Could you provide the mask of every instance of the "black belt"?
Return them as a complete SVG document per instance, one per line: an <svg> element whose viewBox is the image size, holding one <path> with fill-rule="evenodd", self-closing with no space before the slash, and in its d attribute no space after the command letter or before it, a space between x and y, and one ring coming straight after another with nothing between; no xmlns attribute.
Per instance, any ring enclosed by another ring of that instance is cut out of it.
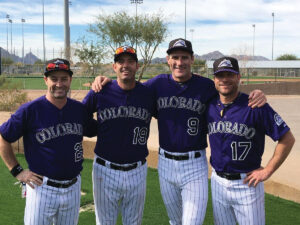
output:
<svg viewBox="0 0 300 225"><path fill-rule="evenodd" d="M123 166L112 163L109 163L106 165L106 161L98 157L96 160L97 163L104 166L107 166L112 169L116 170L127 171L134 169L138 167L138 163L137 162L130 165ZM145 164L146 160L147 159L145 159L141 161L141 165Z"/></svg>
<svg viewBox="0 0 300 225"><path fill-rule="evenodd" d="M71 186L77 182L77 177L74 178L67 183L58 183L54 181L49 180L47 181L47 185L58 188L67 188Z"/></svg>
<svg viewBox="0 0 300 225"><path fill-rule="evenodd" d="M189 156L189 154L180 155L176 155L170 154L166 152L163 152L163 154L166 158L180 161L181 160L187 160L191 158L193 158ZM195 152L194 157L194 158L198 158L201 157L201 153L199 152Z"/></svg>
<svg viewBox="0 0 300 225"><path fill-rule="evenodd" d="M241 178L241 177L240 173L232 173L220 172L216 172L217 175L228 180L240 180Z"/></svg>

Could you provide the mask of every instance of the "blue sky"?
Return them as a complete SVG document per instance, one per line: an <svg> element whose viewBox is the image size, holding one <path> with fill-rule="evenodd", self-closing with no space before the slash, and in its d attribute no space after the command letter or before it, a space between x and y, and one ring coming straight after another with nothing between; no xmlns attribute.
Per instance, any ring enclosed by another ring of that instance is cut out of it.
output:
<svg viewBox="0 0 300 225"><path fill-rule="evenodd" d="M274 47L274 58L285 53L294 54L300 57L300 1L288 0L254 0L250 1L234 0L229 1L221 0L186 0L187 6L187 19L186 38L192 41L195 54L201 55L213 51L218 50L225 54L247 54L252 55L253 49L253 36L255 55L260 55L271 59L272 49L272 12L275 12ZM13 39L13 48L17 54L21 56L22 42L22 32L21 17L26 20L24 26L25 52L31 51L42 58L42 0L0 0L0 46L7 49L7 27L9 36L9 51L11 47L10 38L10 26L5 18L8 13L13 21L12 27ZM71 0L70 13L71 43L76 42L80 36L85 35L89 24L94 22L96 16L100 13L108 14L122 10L135 14L135 5L130 4L130 0L116 0L112 1L94 0ZM153 0L144 0L143 4L138 4L138 13L162 13L169 24L169 34L165 42L160 45L154 57L164 57L169 41L178 37L184 37L184 12L185 0L167 0L163 1ZM51 58L54 49L55 58L63 46L64 41L63 14L63 0L44 0L45 8L45 38L47 53L47 58ZM252 25L255 24L255 32Z"/></svg>

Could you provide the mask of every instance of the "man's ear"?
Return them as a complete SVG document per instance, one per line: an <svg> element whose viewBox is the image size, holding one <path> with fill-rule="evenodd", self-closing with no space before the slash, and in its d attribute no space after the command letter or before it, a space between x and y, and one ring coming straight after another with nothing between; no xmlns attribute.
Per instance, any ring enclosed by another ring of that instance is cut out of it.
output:
<svg viewBox="0 0 300 225"><path fill-rule="evenodd" d="M192 64L193 64L195 59L194 56L194 55L191 56Z"/></svg>
<svg viewBox="0 0 300 225"><path fill-rule="evenodd" d="M113 70L116 72L116 64L114 62L112 65Z"/></svg>
<svg viewBox="0 0 300 225"><path fill-rule="evenodd" d="M170 56L168 55L167 54L166 59L168 64L169 64Z"/></svg>
<svg viewBox="0 0 300 225"><path fill-rule="evenodd" d="M46 86L47 84L48 77L47 76L43 76L45 77L43 78L45 82Z"/></svg>

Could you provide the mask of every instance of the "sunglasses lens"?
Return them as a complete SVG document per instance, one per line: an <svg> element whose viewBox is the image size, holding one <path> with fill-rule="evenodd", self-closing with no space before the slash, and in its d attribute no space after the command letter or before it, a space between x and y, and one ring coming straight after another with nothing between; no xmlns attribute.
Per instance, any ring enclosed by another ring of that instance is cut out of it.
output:
<svg viewBox="0 0 300 225"><path fill-rule="evenodd" d="M68 65L64 64L60 64L50 63L47 65L47 70L50 71L48 70L53 70L57 68L64 70L69 70L69 69Z"/></svg>
<svg viewBox="0 0 300 225"><path fill-rule="evenodd" d="M55 69L56 64L52 63L51 63L47 65L47 70L51 70Z"/></svg>
<svg viewBox="0 0 300 225"><path fill-rule="evenodd" d="M68 70L69 69L67 65L65 64L60 64L57 66L61 69Z"/></svg>
<svg viewBox="0 0 300 225"><path fill-rule="evenodd" d="M135 54L136 52L134 48L126 46L122 46L124 47L118 47L120 48L116 49L115 54L117 55L125 52Z"/></svg>

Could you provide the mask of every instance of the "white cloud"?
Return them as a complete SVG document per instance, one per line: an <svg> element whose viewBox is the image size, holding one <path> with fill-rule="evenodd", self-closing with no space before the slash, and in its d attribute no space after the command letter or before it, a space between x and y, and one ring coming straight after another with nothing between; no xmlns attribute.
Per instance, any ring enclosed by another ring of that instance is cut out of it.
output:
<svg viewBox="0 0 300 225"><path fill-rule="evenodd" d="M274 56L276 57L282 54L287 53L295 54L300 58L300 47L299 43L300 35L300 31L299 27L300 21L300 1L286 0L278 0L274 1L258 0L247 1L235 0L228 1L222 0L187 0L187 25L186 34L187 38L193 41L195 53L200 54L204 54L214 50L218 50L225 54L230 54L236 49L246 45L252 55L253 41L253 29L252 24L255 24L255 54L271 58L272 42L272 18L271 13L275 11ZM70 21L71 27L84 26L94 21L96 16L100 13L104 13L109 14L117 11L124 10L135 15L135 5L130 4L129 0L104 1L96 0L72 0L72 4L70 7ZM164 56L169 41L178 37L184 37L184 1L180 0L167 0L163 1L151 0L138 5L138 13L157 13L162 11L163 16L167 18L170 30L166 42L162 44L155 55L160 57ZM41 0L22 0L14 2L10 0L0 0L0 17L0 34L2 38L0 40L0 45L6 48L6 30L5 17L6 13L11 15L12 19L20 25L19 19L25 17L27 26L37 26L42 24ZM45 1L45 22L46 26L56 25L63 26L63 1L59 0ZM58 33L49 33L46 28L46 44L49 49L56 48L59 50L63 45L63 27ZM26 46L36 46L33 48L42 48L41 30L34 33L31 29L30 33L26 33ZM21 48L21 35L20 31L14 31L14 40L15 48ZM71 40L77 40L78 37L72 36ZM81 33L74 31L70 34L76 34ZM195 31L193 33L189 32L191 28Z"/></svg>

